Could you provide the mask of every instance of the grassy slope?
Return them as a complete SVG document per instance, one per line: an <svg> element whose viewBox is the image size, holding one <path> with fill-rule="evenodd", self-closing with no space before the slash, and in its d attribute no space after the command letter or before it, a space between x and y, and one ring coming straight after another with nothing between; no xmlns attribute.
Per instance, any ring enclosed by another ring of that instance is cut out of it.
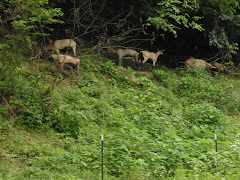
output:
<svg viewBox="0 0 240 180"><path fill-rule="evenodd" d="M239 123L239 80L235 78L226 76L212 77L208 74L203 72L195 72L188 74L183 71L175 72L164 67L151 73L134 71L130 68L119 68L105 58L100 59L86 54L81 57L82 63L80 70L80 76L77 84L75 84L75 77L70 72L70 77L63 79L61 75L57 74L54 66L50 63L29 62L17 70L19 81L16 92L7 105L6 101L1 109L2 143L0 148L1 160L0 177L32 177L42 179L74 179L78 177L85 179L100 178L100 135L105 134L105 167L107 179L113 179L117 177L126 177L134 179L169 178L181 179L188 176L190 180L199 176L205 178L218 178L223 177L233 179L239 177L239 155L238 126L221 126L215 124L224 124ZM219 139L219 153L215 153L214 140L215 133ZM13 118L14 114L20 117L17 121Z"/></svg>

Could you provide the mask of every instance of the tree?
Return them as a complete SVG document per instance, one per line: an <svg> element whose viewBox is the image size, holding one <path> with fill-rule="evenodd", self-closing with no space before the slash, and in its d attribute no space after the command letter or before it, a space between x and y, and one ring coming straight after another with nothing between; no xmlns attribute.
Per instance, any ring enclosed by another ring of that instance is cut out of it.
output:
<svg viewBox="0 0 240 180"><path fill-rule="evenodd" d="M50 29L49 25L62 22L57 18L63 15L60 8L54 8L48 7L48 0L4 0L0 2L0 85L0 92L1 96L6 97L12 96L10 95L14 93L16 87L19 83L18 78L18 68L23 61L25 61L27 56L29 56L37 43L38 38L41 37L46 36L45 29Z"/></svg>
<svg viewBox="0 0 240 180"><path fill-rule="evenodd" d="M34 40L38 37L46 36L47 35L44 31L44 29L48 29L52 30L47 26L50 24L61 23L58 17L62 16L61 8L54 8L48 7L48 0L13 0L9 1L7 0L3 0L0 4L0 33L2 37L0 47L1 54L4 49L9 51L20 53L29 52L31 49L33 44L35 43Z"/></svg>
<svg viewBox="0 0 240 180"><path fill-rule="evenodd" d="M155 17L149 17L147 21L146 26L154 25L157 29L161 29L165 31L165 32L169 32L173 33L176 38L177 34L177 30L181 29L182 25L183 27L196 29L200 31L204 31L203 26L197 23L201 18L200 16L194 15L191 14L192 11L197 11L197 3L196 1L186 0L182 1L178 0L164 0L160 2L159 2L155 8L156 13Z"/></svg>
<svg viewBox="0 0 240 180"><path fill-rule="evenodd" d="M218 56L223 59L232 57L232 54L237 54L238 46L237 39L239 39L240 29L240 17L238 9L239 9L239 0L220 0L222 1L214 0L198 0L198 6L199 11L204 17L203 25L204 25L207 34L209 38L209 42L210 46L218 47L219 51Z"/></svg>
<svg viewBox="0 0 240 180"><path fill-rule="evenodd" d="M209 41L209 45L215 47L219 50L218 55L219 58L231 58L232 54L236 54L238 49L238 44L235 39L239 38L240 29L239 22L240 18L238 10L239 8L239 0L197 0L193 1L189 0L163 0L156 4L155 8L156 14L148 18L146 26L153 26L163 31L172 33L177 38L178 31L184 27L188 29L190 28L198 30L202 32L204 31L207 36Z"/></svg>

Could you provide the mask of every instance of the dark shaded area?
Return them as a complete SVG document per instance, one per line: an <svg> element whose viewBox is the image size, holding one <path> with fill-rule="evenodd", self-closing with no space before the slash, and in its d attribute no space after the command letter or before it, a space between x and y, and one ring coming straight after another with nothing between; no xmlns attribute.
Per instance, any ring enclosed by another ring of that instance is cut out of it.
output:
<svg viewBox="0 0 240 180"><path fill-rule="evenodd" d="M178 38L174 37L171 33L167 33L150 26L146 29L146 33L143 33L142 24L149 16L155 14L154 8L159 1L153 0L141 0L137 1L117 0L98 0L94 1L86 0L74 0L68 1L64 0L52 1L48 4L53 7L61 7L64 14L62 20L66 23L62 24L59 24L54 27L55 31L51 33L51 39L72 38L77 41L80 46L79 48L90 48L95 47L104 51L106 46L109 46L119 48L130 47L139 50L146 50L155 52L160 49L166 49L164 55L160 57L157 63L172 68L178 67L182 66L182 62L188 58L192 57L210 60L219 53L219 49L209 45L209 41L208 32L214 29L214 24L211 22L215 22L217 15L211 13L211 8L208 8L209 4L202 2L202 9L197 13L200 15L206 15L206 18L201 22L208 30L205 32L200 32L182 27L181 31L178 32ZM231 35L229 30L228 34L230 38L237 40L238 37ZM232 59L237 65L238 61L238 57L237 55Z"/></svg>

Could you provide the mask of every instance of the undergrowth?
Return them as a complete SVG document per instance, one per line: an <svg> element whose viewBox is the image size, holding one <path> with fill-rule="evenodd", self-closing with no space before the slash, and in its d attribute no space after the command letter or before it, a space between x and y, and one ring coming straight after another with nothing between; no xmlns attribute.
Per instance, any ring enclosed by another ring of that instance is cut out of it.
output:
<svg viewBox="0 0 240 180"><path fill-rule="evenodd" d="M26 68L26 65L20 65L9 72L7 62L1 62L0 70L4 70L0 79L1 86L0 91L5 100L2 104L0 111L0 122L2 130L1 162L0 178L21 177L39 179L96 179L101 177L101 154L100 135L104 134L104 173L106 179L126 178L131 179L201 179L205 178L212 179L222 178L233 179L239 177L239 143L236 139L239 135L237 126L223 125L238 123L239 111L239 89L235 86L240 81L230 76L224 76L214 77L206 72L197 71L189 73L183 71L175 72L165 67L153 71L150 77L146 76L147 72L137 72L130 67L126 68L118 67L110 60L106 59L102 61L88 54L83 54L81 58L80 75L76 84L74 74L67 77L61 75L52 68L53 72L49 72L50 61L48 66L34 62L28 62L39 69ZM216 153L214 137L216 133L221 146Z"/></svg>

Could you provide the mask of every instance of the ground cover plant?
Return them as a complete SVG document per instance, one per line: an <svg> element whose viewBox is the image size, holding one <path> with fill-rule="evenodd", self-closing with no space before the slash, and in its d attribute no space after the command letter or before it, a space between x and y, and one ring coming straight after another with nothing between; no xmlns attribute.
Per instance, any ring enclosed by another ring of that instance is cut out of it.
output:
<svg viewBox="0 0 240 180"><path fill-rule="evenodd" d="M239 80L234 77L223 75L215 78L210 73L198 71L190 73L183 71L175 72L167 68L163 67L152 72L141 72L128 68L117 67L109 58L102 61L87 53L79 57L82 61L78 83L75 83L75 76L65 77L55 72L54 65L50 62L40 63L46 60L25 62L14 70L14 83L10 83L12 91L7 94L9 86L1 86L1 91L8 95L1 107L1 165L0 178L69 179L100 179L102 171L101 153L102 149L100 136L104 134L103 172L105 179L183 179L219 178L234 179L239 178L239 126L229 125L239 123L239 103L238 86ZM218 152L216 152L215 141L215 133L218 138ZM1 78L1 84L6 84L7 79ZM5 63L1 68L6 68Z"/></svg>

